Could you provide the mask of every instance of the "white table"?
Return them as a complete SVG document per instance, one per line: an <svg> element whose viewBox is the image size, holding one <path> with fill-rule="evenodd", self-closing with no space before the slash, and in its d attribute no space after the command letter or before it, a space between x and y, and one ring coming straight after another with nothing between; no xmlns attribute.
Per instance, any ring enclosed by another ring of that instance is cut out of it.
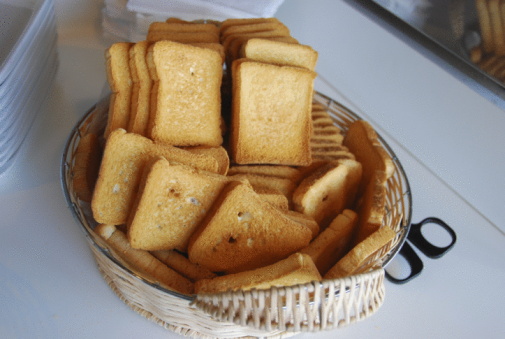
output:
<svg viewBox="0 0 505 339"><path fill-rule="evenodd" d="M505 324L502 310L505 303L505 241L504 174L505 113L460 81L344 2L327 0L323 1L286 0L276 15L291 28L292 35L319 51L317 90L341 100L373 123L394 149L404 166L412 186L414 223L428 216L437 216L452 226L458 234L457 245L441 260L423 259L426 268L419 277L404 285L386 284L386 301L377 313L363 322L330 332L300 334L299 338L367 337L384 338L471 338L475 337L500 338L505 335ZM47 101L43 106L12 168L0 177L0 338L115 338L124 337L175 338L179 337L135 313L116 297L100 276L85 239L65 203L59 181L60 158L67 135L75 123L98 99L105 83L104 50L110 42L103 39L99 25L102 1L83 2L58 0L56 5L60 65L55 84Z"/></svg>

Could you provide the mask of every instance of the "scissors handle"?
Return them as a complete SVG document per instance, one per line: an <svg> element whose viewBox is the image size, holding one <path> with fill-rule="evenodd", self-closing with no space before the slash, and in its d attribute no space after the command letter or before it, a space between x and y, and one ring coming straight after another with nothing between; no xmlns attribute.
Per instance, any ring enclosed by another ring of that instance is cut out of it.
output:
<svg viewBox="0 0 505 339"><path fill-rule="evenodd" d="M398 254L403 257L410 267L410 271L408 276L400 279L393 276L386 271L386 278L390 281L397 284L402 284L407 282L418 276L424 268L423 262L409 243L410 242L429 258L439 258L449 251L455 244L457 237L455 231L443 221L434 217L429 217L416 224L411 224L408 236ZM434 223L440 226L450 235L451 239L450 244L444 247L438 247L429 242L423 235L421 230L423 226L430 223Z"/></svg>
<svg viewBox="0 0 505 339"><path fill-rule="evenodd" d="M407 238L412 243L422 252L428 257L434 259L439 258L449 251L453 247L456 242L457 237L455 231L442 220L434 217L429 217L416 224L411 224L410 232ZM440 247L436 246L431 243L423 236L422 231L423 226L432 223L436 224L443 228L449 235L451 238L450 244L444 247Z"/></svg>
<svg viewBox="0 0 505 339"><path fill-rule="evenodd" d="M398 253L398 255L402 256L408 264L410 270L409 275L403 278L399 278L395 277L386 270L385 273L387 279L392 282L396 284L403 284L411 280L416 277L420 274L424 267L423 262L415 252L408 242L405 242L402 247Z"/></svg>

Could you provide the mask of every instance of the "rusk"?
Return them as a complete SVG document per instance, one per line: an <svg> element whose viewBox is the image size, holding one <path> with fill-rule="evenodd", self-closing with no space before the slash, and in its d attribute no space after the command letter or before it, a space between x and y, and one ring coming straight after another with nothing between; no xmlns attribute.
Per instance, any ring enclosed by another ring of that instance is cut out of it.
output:
<svg viewBox="0 0 505 339"><path fill-rule="evenodd" d="M242 44L240 56L246 58L257 61L282 65L301 67L309 70L314 71L317 62L318 54L314 49L307 45L289 43L265 39L253 38Z"/></svg>
<svg viewBox="0 0 505 339"><path fill-rule="evenodd" d="M111 92L107 123L104 135L107 138L112 131L118 128L127 128L129 123L131 102L132 81L129 63L129 50L133 43L125 42L113 43L105 52L107 79Z"/></svg>
<svg viewBox="0 0 505 339"><path fill-rule="evenodd" d="M363 167L363 178L360 183L359 194L361 198L357 208L359 215L358 229L354 243L358 243L375 231L382 225L382 221L385 213L386 183L388 179L392 176L395 170L394 162L390 156L382 146L374 129L367 121L359 120L351 124L344 139L344 144L355 156L357 161L361 163Z"/></svg>
<svg viewBox="0 0 505 339"><path fill-rule="evenodd" d="M72 181L74 190L79 198L84 201L91 202L93 191L98 174L101 158L101 151L98 136L92 132L83 136L80 140L76 150L73 171L73 177Z"/></svg>
<svg viewBox="0 0 505 339"><path fill-rule="evenodd" d="M160 250L158 251L152 251L151 254L156 258L180 274L187 278L193 282L203 279L207 279L212 278L216 276L216 274L198 265L191 263L188 258L182 254L174 250Z"/></svg>
<svg viewBox="0 0 505 339"><path fill-rule="evenodd" d="M194 286L192 282L175 271L165 265L148 252L143 250L133 249L130 245L125 234L117 229L114 225L100 224L95 228L95 232L107 242L117 254L128 264L132 266L135 270L159 283L164 287L187 295L192 294L194 290Z"/></svg>
<svg viewBox="0 0 505 339"><path fill-rule="evenodd" d="M147 49L150 44L146 41L141 41L133 45L129 51L129 62L133 85L132 84L131 107L130 117L129 121L127 131L145 136L147 132L147 128L149 119L150 105L150 98L152 85L152 81L149 72L146 60Z"/></svg>
<svg viewBox="0 0 505 339"><path fill-rule="evenodd" d="M132 247L147 250L176 249L185 252L190 237L210 208L225 184L233 180L228 177L205 171L199 171L188 166L178 165L172 165L164 158L160 157L153 161L145 170L144 177L139 186L139 191L131 212L127 227L127 234Z"/></svg>
<svg viewBox="0 0 505 339"><path fill-rule="evenodd" d="M308 246L299 252L310 255L322 276L339 260L347 253L350 248L354 229L358 219L357 213L346 208L342 213L337 216L326 229L321 232Z"/></svg>
<svg viewBox="0 0 505 339"><path fill-rule="evenodd" d="M315 73L304 69L288 66L280 66L262 63L245 59L240 59L233 62L233 90L231 140L232 159L239 164L260 164L264 163L273 164L305 166L311 164L310 141L312 124L310 116Z"/></svg>
<svg viewBox="0 0 505 339"><path fill-rule="evenodd" d="M167 144L179 146L218 146L222 145L221 114L221 101L222 61L221 56L217 52L207 48L201 48L169 41L161 41L149 46L147 58L151 76L154 76L155 86L153 90L153 102L148 130L152 139Z"/></svg>
<svg viewBox="0 0 505 339"><path fill-rule="evenodd" d="M383 226L361 242L356 245L325 274L323 275L324 279L335 279L364 272L370 268L369 260L375 253L386 245L395 238L396 234L389 226Z"/></svg>
<svg viewBox="0 0 505 339"><path fill-rule="evenodd" d="M309 256L299 253L295 253L284 259L270 265L252 270L242 272L213 278L200 280L195 283L195 293L215 293L240 290L247 291L253 289L267 289L274 286L289 286L308 283L314 281L320 281L321 277L316 267Z"/></svg>
<svg viewBox="0 0 505 339"><path fill-rule="evenodd" d="M324 228L339 214L346 208L348 208L354 204L359 183L362 177L362 169L361 164L356 161L348 159L343 159L330 162L318 168L314 171L299 184L293 195L293 201L295 210L308 215L312 217Z"/></svg>
<svg viewBox="0 0 505 339"><path fill-rule="evenodd" d="M106 143L98 177L93 196L91 205L94 217L97 222L118 225L126 223L137 191L144 165L151 159L161 156L172 162L185 164L197 168L213 172L217 171L218 166L215 158L202 154L195 154L172 146L157 144L149 139L133 133L127 133L122 129L117 129L111 133Z"/></svg>
<svg viewBox="0 0 505 339"><path fill-rule="evenodd" d="M283 212L262 199L248 184L233 182L227 185L216 201L213 207L192 237L188 249L188 255L190 260L215 272L222 272L233 273L258 268L278 261L308 245L312 237L312 233L309 228L288 218Z"/></svg>

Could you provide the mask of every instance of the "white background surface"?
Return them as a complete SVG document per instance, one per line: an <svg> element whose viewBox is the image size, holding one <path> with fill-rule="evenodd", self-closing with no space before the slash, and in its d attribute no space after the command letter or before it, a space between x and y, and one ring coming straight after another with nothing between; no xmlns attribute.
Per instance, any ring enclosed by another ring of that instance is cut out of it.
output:
<svg viewBox="0 0 505 339"><path fill-rule="evenodd" d="M440 217L453 227L459 236L455 248L440 260L423 259L426 268L419 277L404 285L386 284L386 301L377 313L364 321L343 329L313 334L300 334L299 338L369 337L380 338L502 338L505 334L503 315L505 275L504 198L505 113L373 22L341 1L318 1L286 0L276 15L290 27L293 36L319 51L317 88L324 93L342 100L373 123L394 149L404 166L412 186L414 223L428 216ZM58 1L56 5L60 67L48 100L42 107L13 167L0 177L0 338L175 338L179 337L135 313L116 297L100 276L84 237L65 204L59 181L59 163L66 137L75 123L98 99L105 82L104 51L109 42L102 39L100 28L101 1Z"/></svg>

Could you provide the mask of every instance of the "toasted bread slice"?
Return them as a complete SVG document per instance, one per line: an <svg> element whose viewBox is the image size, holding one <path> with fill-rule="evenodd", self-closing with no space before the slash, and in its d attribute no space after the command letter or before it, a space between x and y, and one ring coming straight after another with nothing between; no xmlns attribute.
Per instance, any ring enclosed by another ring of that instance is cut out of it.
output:
<svg viewBox="0 0 505 339"><path fill-rule="evenodd" d="M281 65L293 66L305 68L314 72L317 61L318 53L311 47L307 45L289 43L265 39L253 38L242 44L240 54L241 57L262 62L271 63Z"/></svg>
<svg viewBox="0 0 505 339"><path fill-rule="evenodd" d="M491 26L491 30L493 35L494 47L494 54L498 56L505 56L505 51L504 26L501 8L503 4L503 0L488 0L488 6Z"/></svg>
<svg viewBox="0 0 505 339"><path fill-rule="evenodd" d="M495 44L490 11L489 8L489 0L475 0L476 11L477 15L479 24L481 37L482 41L482 46L485 54L493 53L495 49Z"/></svg>
<svg viewBox="0 0 505 339"><path fill-rule="evenodd" d="M386 202L386 184L387 176L385 172L381 171L376 171L372 176L367 186L358 206L359 220L355 236L354 245L362 241L381 227L386 212L385 208Z"/></svg>
<svg viewBox="0 0 505 339"><path fill-rule="evenodd" d="M318 168L301 182L293 194L293 201L296 210L312 217L324 228L339 214L346 208L349 208L354 203L358 186L361 180L362 174L361 164L356 161L348 159L344 159L330 162Z"/></svg>
<svg viewBox="0 0 505 339"><path fill-rule="evenodd" d="M229 177L234 178L238 180L243 180L245 179L250 182L255 191L265 189L274 189L281 192L290 202L292 198L292 194L296 187L295 182L289 179L277 177L258 174L248 173L243 173L241 174L229 175Z"/></svg>
<svg viewBox="0 0 505 339"><path fill-rule="evenodd" d="M255 32L240 34L234 34L227 37L223 42L223 47L227 55L226 59L229 65L236 59L240 58L242 47L247 41L253 38L259 38L276 41L279 41L296 44L298 41L286 32L282 30L271 30L269 31L265 31Z"/></svg>
<svg viewBox="0 0 505 339"><path fill-rule="evenodd" d="M190 260L215 272L222 272L233 273L253 269L271 264L295 252L308 245L312 236L311 230L305 226L288 218L283 212L262 199L248 184L233 182L227 185L203 222L191 238L188 250L188 255Z"/></svg>
<svg viewBox="0 0 505 339"><path fill-rule="evenodd" d="M192 43L188 43L191 45L196 47L207 48L215 51L218 52L221 57L221 62L224 64L226 57L225 53L224 48L220 43L213 43L199 42L196 42Z"/></svg>
<svg viewBox="0 0 505 339"><path fill-rule="evenodd" d="M281 165L240 165L242 166L233 165L229 170L229 175L240 174L256 174L276 177L288 179L293 181L297 181L300 175L300 171L294 167Z"/></svg>
<svg viewBox="0 0 505 339"><path fill-rule="evenodd" d="M132 84L131 107L130 117L127 130L129 132L135 133L146 136L150 109L150 98L152 85L152 81L146 61L147 49L149 45L147 41L141 41L133 45L129 51L129 62L133 85Z"/></svg>
<svg viewBox="0 0 505 339"><path fill-rule="evenodd" d="M101 150L97 134L90 133L83 136L80 140L76 150L74 164L72 171L73 171L73 188L79 198L84 201L89 202L91 201L94 187L97 179L101 158Z"/></svg>
<svg viewBox="0 0 505 339"><path fill-rule="evenodd" d="M158 251L152 251L151 254L156 258L168 266L193 282L203 279L208 279L212 278L216 276L216 274L201 266L194 264L184 255L174 250L160 250Z"/></svg>
<svg viewBox="0 0 505 339"><path fill-rule="evenodd" d="M355 156L357 161L361 163L363 167L363 178L360 189L360 194L363 192L370 181L376 170L385 171L387 178L391 177L395 170L395 166L390 156L382 146L375 131L368 121L358 120L350 125L344 140L344 144Z"/></svg>
<svg viewBox="0 0 505 339"><path fill-rule="evenodd" d="M217 173L222 175L226 175L228 173L230 165L230 161L228 153L225 148L221 146L215 147L196 146L194 147L185 147L184 149L193 153L202 154L206 154L214 157L218 164L218 168Z"/></svg>
<svg viewBox="0 0 505 339"><path fill-rule="evenodd" d="M148 252L143 250L133 249L130 245L125 234L117 229L115 225L100 224L95 228L95 232L107 242L121 259L122 259L135 270L165 287L171 290L187 295L192 294L194 290L194 286L192 282L161 262Z"/></svg>
<svg viewBox="0 0 505 339"><path fill-rule="evenodd" d="M171 162L184 164L207 171L216 172L218 168L217 161L212 156L201 154L195 154L172 146L157 144L149 139L133 133L127 133L122 129L117 129L111 133L106 143L98 177L93 196L91 206L95 220L100 223L120 225L126 223L130 211L137 191L144 165L150 160L161 155Z"/></svg>
<svg viewBox="0 0 505 339"><path fill-rule="evenodd" d="M289 210L285 212L285 213L287 217L307 227L311 230L312 234L312 238L314 238L319 234L320 228L319 224L311 217L302 213L293 210Z"/></svg>
<svg viewBox="0 0 505 339"><path fill-rule="evenodd" d="M372 267L370 260L376 252L380 250L395 238L396 234L389 226L383 226L361 242L355 246L324 275L324 279L331 279L340 278L351 275L362 273Z"/></svg>
<svg viewBox="0 0 505 339"><path fill-rule="evenodd" d="M146 38L146 40L152 43L160 41L169 41L181 43L185 44L196 43L219 43L219 36L212 32L207 32L203 31L199 32L188 32L166 31L152 30L154 31L148 31Z"/></svg>
<svg viewBox="0 0 505 339"><path fill-rule="evenodd" d="M262 199L268 202L274 206L284 211L289 212L289 202L286 196L282 192L278 190L273 188L263 187L255 187L254 189L256 193L258 193Z"/></svg>
<svg viewBox="0 0 505 339"><path fill-rule="evenodd" d="M221 29L220 32L221 41L223 42L230 36L237 36L252 33L270 31L277 31L281 32L285 35L290 35L289 28L280 21L275 21L273 22L264 22L250 23L239 25L232 25Z"/></svg>
<svg viewBox="0 0 505 339"><path fill-rule="evenodd" d="M149 122L149 128L150 136L153 140L176 146L221 146L222 142L221 117L221 97L222 65L221 56L217 52L207 48L201 48L169 41L159 41L149 47L147 57L148 65L151 69L150 74L155 77L155 104L151 109L151 118Z"/></svg>
<svg viewBox="0 0 505 339"><path fill-rule="evenodd" d="M112 44L105 52L107 79L111 92L107 124L104 135L107 138L112 131L118 128L126 129L128 125L130 116L131 104L132 81L131 76L129 62L129 50L133 43L122 42Z"/></svg>
<svg viewBox="0 0 505 339"><path fill-rule="evenodd" d="M313 125L315 127L323 127L332 126L334 125L334 121L329 117L317 116L312 115Z"/></svg>
<svg viewBox="0 0 505 339"><path fill-rule="evenodd" d="M152 31L171 32L205 32L212 33L217 36L219 36L220 32L219 28L215 24L209 23L198 23L176 22L166 22L153 22L149 25L148 32Z"/></svg>
<svg viewBox="0 0 505 339"><path fill-rule="evenodd" d="M291 286L299 284L303 284L315 281L320 281L321 277L310 257L311 256L295 253L284 259L270 265L256 269L209 279L204 279L195 283L195 292L198 294L241 290L246 291L253 289L267 289L271 287Z"/></svg>
<svg viewBox="0 0 505 339"><path fill-rule="evenodd" d="M350 248L353 234L358 218L357 213L346 208L342 213L337 216L326 229L319 234L308 246L299 252L310 255L322 276L339 260L347 253Z"/></svg>
<svg viewBox="0 0 505 339"><path fill-rule="evenodd" d="M279 66L241 59L234 62L233 79L233 94L231 140L232 157L237 164L265 164L298 165L303 166L311 163L310 145L311 129L311 120L310 115L315 73L304 69L287 66Z"/></svg>
<svg viewBox="0 0 505 339"><path fill-rule="evenodd" d="M354 243L358 243L377 230L381 225L385 213L386 185L387 181L393 174L395 170L395 166L393 160L383 147L380 142L376 133L368 122L360 120L351 124L345 137L344 143L355 156L357 160L363 165L363 176L358 193L361 197L358 208L359 218L359 223L358 230Z"/></svg>
<svg viewBox="0 0 505 339"><path fill-rule="evenodd" d="M220 32L224 32L229 28L233 26L244 25L256 24L261 23L280 23L282 22L278 19L274 17L269 17L271 18L229 18L221 22L220 27Z"/></svg>
<svg viewBox="0 0 505 339"><path fill-rule="evenodd" d="M133 206L128 225L128 237L132 247L152 251L152 250L175 249L185 252L190 237L205 215L222 189L232 178L204 171L199 171L189 166L177 165L170 165L167 159L160 157L146 171L144 180L140 184L139 193Z"/></svg>

